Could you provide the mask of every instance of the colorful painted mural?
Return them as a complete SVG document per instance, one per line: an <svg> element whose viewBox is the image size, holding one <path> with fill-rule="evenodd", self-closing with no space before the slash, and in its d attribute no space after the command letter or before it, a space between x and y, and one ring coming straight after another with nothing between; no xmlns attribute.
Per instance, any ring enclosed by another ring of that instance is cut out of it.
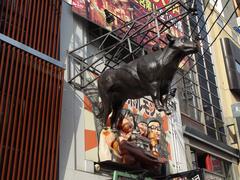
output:
<svg viewBox="0 0 240 180"><path fill-rule="evenodd" d="M155 164L156 166L168 163L172 160L171 144L169 130L169 124L170 126L169 118L163 112L161 113L156 110L153 103L146 99L128 100L125 104L117 127L119 131L115 132L109 127L103 127L99 114L101 111L101 100L98 96L97 85L93 83L84 90L84 94L85 128L85 159L97 162L110 161L122 164L134 165L140 168L148 168L150 163ZM86 73L86 80L89 81L96 76L91 73ZM145 158L145 163L141 163L144 158Z"/></svg>
<svg viewBox="0 0 240 180"><path fill-rule="evenodd" d="M165 6L166 6L172 2L171 0L72 0L72 10L79 15L103 27L111 30L119 27L125 23L123 22L128 22L141 16L146 14L147 12L159 9L159 11L163 11ZM179 15L181 10L176 4L176 8L174 8L163 16L164 17L160 17L165 20L170 19ZM106 15L108 15L105 10L113 14L117 17L113 23L106 23ZM176 27L179 29L181 25L177 23Z"/></svg>
<svg viewBox="0 0 240 180"><path fill-rule="evenodd" d="M73 0L72 4L72 8L73 12L102 27L108 30L114 30L124 25L128 22L135 20L145 15L150 11L158 9L159 13L163 12L166 8L164 8L173 2L169 0L122 0L118 1L102 0ZM148 40L156 36L157 31L165 26L160 24L158 28L154 28L155 24L155 20L146 26L143 30L151 29L151 31L148 31L147 36L143 33L140 35L134 37L134 41L138 43L147 43L146 48L152 47L154 42ZM174 8L170 9L165 13L159 17L163 21L173 21L173 18L180 19L181 9L177 3ZM177 37L181 36L183 31L182 23L183 22L179 21L169 28L172 34ZM138 24L145 24L148 19L142 18L138 20ZM166 46L163 42L158 39L154 39L159 43L161 47ZM120 37L124 36L123 35L122 31L114 31ZM160 39L164 41L165 39L165 33L160 34ZM122 29L127 31L127 27ZM110 16L115 15L112 17Z"/></svg>

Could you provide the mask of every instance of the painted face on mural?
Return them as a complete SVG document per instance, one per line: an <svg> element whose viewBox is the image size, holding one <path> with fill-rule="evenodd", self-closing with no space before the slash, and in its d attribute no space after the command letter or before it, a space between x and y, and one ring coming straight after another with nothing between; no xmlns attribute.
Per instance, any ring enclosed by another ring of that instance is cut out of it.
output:
<svg viewBox="0 0 240 180"><path fill-rule="evenodd" d="M123 121L122 119L121 130L125 133L129 133L133 131L134 127L134 121L132 116L126 116L128 117L124 117Z"/></svg>
<svg viewBox="0 0 240 180"><path fill-rule="evenodd" d="M146 137L148 133L148 130L147 123L143 122L139 122L137 125L140 133L141 135Z"/></svg>
<svg viewBox="0 0 240 180"><path fill-rule="evenodd" d="M155 138L159 140L160 139L161 131L161 126L159 122L157 121L153 121L148 124L149 134L152 134Z"/></svg>
<svg viewBox="0 0 240 180"><path fill-rule="evenodd" d="M129 115L126 116L121 120L119 125L118 127L120 131L120 135L118 139L119 139L120 143L123 140L129 140L129 139L131 136L134 129L134 120L132 119L135 119L131 116L127 116Z"/></svg>

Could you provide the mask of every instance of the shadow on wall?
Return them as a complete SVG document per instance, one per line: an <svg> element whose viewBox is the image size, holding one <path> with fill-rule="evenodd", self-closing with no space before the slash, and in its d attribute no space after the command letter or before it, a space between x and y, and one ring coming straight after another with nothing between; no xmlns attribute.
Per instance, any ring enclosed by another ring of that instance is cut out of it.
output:
<svg viewBox="0 0 240 180"><path fill-rule="evenodd" d="M76 137L78 128L83 122L83 126L84 128L84 120L81 116L83 112L82 107L83 109L83 100L67 82L65 80L63 98L62 119L61 123L60 150L60 161L59 180L64 179L65 175L67 169L72 169L72 170L76 169ZM83 140L80 146L84 148L84 143Z"/></svg>
<svg viewBox="0 0 240 180"><path fill-rule="evenodd" d="M80 137L82 138L77 140L82 142L78 145L81 147L76 147L77 127L84 127L83 118L81 118L83 110L82 111L83 105L83 100L80 93L76 92L70 85L66 80L64 86L62 113L61 129L60 140L59 168L59 179L62 180L66 178L69 174L67 173L67 169L71 170L75 170L77 165L76 159L80 157L80 161L84 162L84 156L78 156L76 152L77 148L84 149L84 137ZM60 43L61 61L66 63L67 58L66 54L67 50L71 50L82 45L86 40L86 35L83 31L84 27L83 26L80 18L73 14L71 6L63 1L62 5L61 24L61 34ZM82 129L80 133L84 133L84 128ZM65 77L68 72L65 69Z"/></svg>

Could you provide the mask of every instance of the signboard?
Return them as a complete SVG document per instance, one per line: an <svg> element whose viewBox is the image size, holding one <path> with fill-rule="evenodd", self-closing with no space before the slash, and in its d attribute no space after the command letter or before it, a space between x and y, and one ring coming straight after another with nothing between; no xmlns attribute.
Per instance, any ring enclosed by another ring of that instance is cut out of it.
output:
<svg viewBox="0 0 240 180"><path fill-rule="evenodd" d="M124 22L128 22L141 16L146 14L148 12L157 9L162 8L167 5L172 1L170 0L117 0L119 1L113 0L72 0L72 10L79 15L98 25L108 29L111 30L115 28L120 27ZM179 15L180 13L180 8L174 8L173 10L168 13L165 14L162 18L166 20L166 19L170 19ZM109 25L106 21L106 15L104 11L105 10L107 10L113 14L117 17L113 23Z"/></svg>

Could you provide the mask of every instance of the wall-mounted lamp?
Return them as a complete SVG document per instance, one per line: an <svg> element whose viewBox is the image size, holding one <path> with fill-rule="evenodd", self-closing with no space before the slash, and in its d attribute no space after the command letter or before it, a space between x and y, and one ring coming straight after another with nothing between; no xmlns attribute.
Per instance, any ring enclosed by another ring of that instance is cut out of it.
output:
<svg viewBox="0 0 240 180"><path fill-rule="evenodd" d="M105 17L106 17L106 21L108 24L112 23L115 19L113 15L110 13L112 12L110 12L106 9L104 9Z"/></svg>

